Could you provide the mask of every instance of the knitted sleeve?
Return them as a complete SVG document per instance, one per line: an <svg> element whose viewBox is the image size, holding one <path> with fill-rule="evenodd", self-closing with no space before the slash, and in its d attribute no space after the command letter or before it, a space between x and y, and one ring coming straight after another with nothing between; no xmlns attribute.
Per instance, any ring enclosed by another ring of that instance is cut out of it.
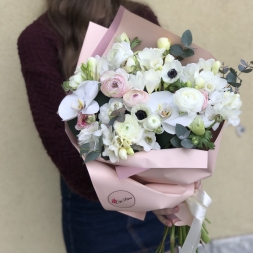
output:
<svg viewBox="0 0 253 253"><path fill-rule="evenodd" d="M39 22L37 20L23 31L18 40L18 50L22 68L22 72L25 80L30 107L34 121L40 137L47 152L50 157L59 170L63 178L70 187L80 195L92 200L97 200L97 196L93 187L85 165L79 154L69 140L64 129L64 124L57 114L58 106L65 95L61 85L64 80L61 73L60 64L58 54L58 45L57 36Z"/></svg>

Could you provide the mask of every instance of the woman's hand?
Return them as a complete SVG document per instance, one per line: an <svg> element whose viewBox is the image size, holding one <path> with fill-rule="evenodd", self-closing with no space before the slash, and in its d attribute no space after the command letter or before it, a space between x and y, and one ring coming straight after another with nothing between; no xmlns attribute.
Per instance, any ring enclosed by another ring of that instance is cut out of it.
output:
<svg viewBox="0 0 253 253"><path fill-rule="evenodd" d="M173 215L179 211L179 207L177 206L173 208L167 208L163 209L155 210L153 212L162 223L166 226L171 227L173 225L173 221L176 222L174 221L179 220ZM169 216L173 217L171 218L173 219L169 219Z"/></svg>

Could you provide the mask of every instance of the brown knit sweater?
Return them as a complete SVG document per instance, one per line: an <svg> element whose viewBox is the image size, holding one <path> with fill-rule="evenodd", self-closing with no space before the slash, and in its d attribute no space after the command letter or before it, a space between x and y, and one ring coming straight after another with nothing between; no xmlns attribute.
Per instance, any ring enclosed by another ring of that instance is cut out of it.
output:
<svg viewBox="0 0 253 253"><path fill-rule="evenodd" d="M79 154L70 142L65 132L63 123L57 113L58 107L65 94L61 86L64 80L61 70L61 63L58 56L62 46L61 39L54 30L46 14L44 14L24 30L21 34L18 40L18 50L20 58L22 70L26 85L28 97L33 118L37 129L44 146L52 160L59 170L61 175L70 188L79 194L91 200L96 200L98 199L85 165ZM151 10L146 6L140 5L138 9L132 12L158 25L157 18Z"/></svg>

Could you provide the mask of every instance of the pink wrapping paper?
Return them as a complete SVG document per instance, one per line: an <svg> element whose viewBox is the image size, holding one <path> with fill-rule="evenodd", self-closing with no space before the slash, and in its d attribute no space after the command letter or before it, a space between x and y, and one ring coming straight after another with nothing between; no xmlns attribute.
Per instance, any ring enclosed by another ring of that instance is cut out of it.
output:
<svg viewBox="0 0 253 253"><path fill-rule="evenodd" d="M197 181L212 175L217 157L221 136L221 132L215 142L216 149L207 151L198 150L172 149L147 152L140 152L125 160L113 165L102 159L86 163L92 182L101 203L106 210L119 211L130 216L143 220L147 211L165 208L171 208L178 205L180 210L176 215L180 220L175 225L191 225L193 218L189 211L187 206L183 201L193 195ZM118 13L109 29L101 27L92 23L88 29L81 53L79 58L78 65L87 60L93 50L92 56L105 54L114 42L114 38L125 31L131 39L138 36L142 43L136 50L142 49L145 47L156 47L156 42L159 37L168 37L173 43L180 43L180 37L165 30L139 17L120 7ZM190 62L198 62L199 58L208 59L213 57L209 52L195 45L192 46L196 48L195 55L186 59L181 63L184 65ZM65 125L66 133L75 147L79 152L79 148L76 138L71 132L66 123Z"/></svg>

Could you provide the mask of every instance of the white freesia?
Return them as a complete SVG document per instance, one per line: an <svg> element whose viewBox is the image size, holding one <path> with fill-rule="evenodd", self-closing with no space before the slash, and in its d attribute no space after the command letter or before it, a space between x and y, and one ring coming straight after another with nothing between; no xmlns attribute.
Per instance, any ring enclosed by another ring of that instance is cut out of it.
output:
<svg viewBox="0 0 253 253"><path fill-rule="evenodd" d="M167 83L173 83L177 81L181 76L183 72L183 68L181 64L178 60L173 60L175 61L165 63L163 67L162 66L161 76L164 82Z"/></svg>
<svg viewBox="0 0 253 253"><path fill-rule="evenodd" d="M80 65L79 67L78 65L74 73L74 75L69 78L69 86L74 89L78 89L76 88L80 85L79 84L86 80L86 76L85 75L81 69Z"/></svg>
<svg viewBox="0 0 253 253"><path fill-rule="evenodd" d="M96 81L86 81L82 83L81 83L76 91L75 91L70 95L68 95L64 98L59 106L58 112L63 121L67 121L72 119L76 117L80 111L84 114L94 114L98 112L99 111L99 107L98 103L94 100L97 95L99 90L98 85L99 83Z"/></svg>
<svg viewBox="0 0 253 253"><path fill-rule="evenodd" d="M173 101L173 95L171 92L167 91L162 91L160 92L155 92L150 95L150 98L147 104L151 109L153 113L155 113L161 117L162 121L162 126L165 131L171 134L175 134L175 128L176 124L180 124L184 126L188 126L192 122L195 117L195 115L189 115L186 113L180 114L178 109L175 105Z"/></svg>
<svg viewBox="0 0 253 253"><path fill-rule="evenodd" d="M102 134L101 130L99 128L99 124L98 122L94 122L87 127L81 130L79 134L77 135L78 139L78 143L80 147L81 145L92 142L97 143L99 142L99 138Z"/></svg>
<svg viewBox="0 0 253 253"><path fill-rule="evenodd" d="M127 150L124 148L120 148L119 151L119 158L123 160L126 160L127 158Z"/></svg>
<svg viewBox="0 0 253 253"><path fill-rule="evenodd" d="M132 83L133 87L133 88L137 89L144 90L145 84L145 78L142 72L138 71L136 74L136 75L131 74L129 80Z"/></svg>
<svg viewBox="0 0 253 253"><path fill-rule="evenodd" d="M181 81L184 82L190 81L192 85L195 85L195 80L199 74L199 65L195 63L191 63L184 66L183 65L183 70L182 74L180 78Z"/></svg>
<svg viewBox="0 0 253 253"><path fill-rule="evenodd" d="M143 77L144 75L145 81L145 85L148 92L150 94L158 87L161 81L161 73L160 71L156 71L153 69L149 69L151 70L145 71Z"/></svg>
<svg viewBox="0 0 253 253"><path fill-rule="evenodd" d="M175 58L175 57L170 54L168 54L165 58L165 63L171 62L176 59Z"/></svg>
<svg viewBox="0 0 253 253"><path fill-rule="evenodd" d="M97 81L99 79L97 73L97 59L93 57L89 57L91 58L88 58L87 63L89 74L92 78L91 80L95 80Z"/></svg>
<svg viewBox="0 0 253 253"><path fill-rule="evenodd" d="M215 61L212 67L212 71L215 75L219 73L219 70L221 66L221 62L219 61Z"/></svg>
<svg viewBox="0 0 253 253"><path fill-rule="evenodd" d="M134 69L136 65L135 58L136 57L132 56L128 58L124 67L122 68L124 68L126 72L131 73Z"/></svg>
<svg viewBox="0 0 253 253"><path fill-rule="evenodd" d="M214 63L215 63L215 60L213 59L204 60L203 58L200 58L198 64L200 70L209 71L211 71Z"/></svg>
<svg viewBox="0 0 253 253"><path fill-rule="evenodd" d="M165 49L151 48L144 48L143 50L138 53L138 57L137 58L139 62L142 69L143 70L155 69L159 69L162 67L163 61L163 54L165 51Z"/></svg>
<svg viewBox="0 0 253 253"><path fill-rule="evenodd" d="M156 142L156 137L154 132L146 131L143 134L143 135L140 141L137 143L138 145L143 147L144 151L148 152L152 150L159 150L161 149L160 145Z"/></svg>
<svg viewBox="0 0 253 253"><path fill-rule="evenodd" d="M100 77L100 75L104 74L102 73L109 70L109 64L106 58L105 57L101 57L97 55L96 57L95 55L95 57L97 61L97 64L96 75L98 81Z"/></svg>
<svg viewBox="0 0 253 253"><path fill-rule="evenodd" d="M130 43L130 40L126 33L123 33L121 34L117 37L115 39L116 42L121 42L125 41L129 43Z"/></svg>
<svg viewBox="0 0 253 253"><path fill-rule="evenodd" d="M157 46L159 49L163 49L164 48L165 50L169 50L170 48L171 43L168 38L162 37L163 38L159 38L157 41Z"/></svg>
<svg viewBox="0 0 253 253"><path fill-rule="evenodd" d="M128 58L129 57L133 55L133 51L131 50L130 43L124 41L122 42L118 42L114 43L112 47L107 54L107 58L109 65L110 68L112 69L116 69L120 67Z"/></svg>
<svg viewBox="0 0 253 253"><path fill-rule="evenodd" d="M114 124L114 128L117 135L121 138L129 142L135 143L139 141L142 135L144 130L141 127L136 119L130 115L125 115L125 121L121 123L121 122L116 121Z"/></svg>
<svg viewBox="0 0 253 253"><path fill-rule="evenodd" d="M180 112L186 112L190 114L196 115L196 113L201 111L204 101L204 95L199 91L197 89L185 87L178 90L176 92L173 97L174 101L174 103L178 108Z"/></svg>

